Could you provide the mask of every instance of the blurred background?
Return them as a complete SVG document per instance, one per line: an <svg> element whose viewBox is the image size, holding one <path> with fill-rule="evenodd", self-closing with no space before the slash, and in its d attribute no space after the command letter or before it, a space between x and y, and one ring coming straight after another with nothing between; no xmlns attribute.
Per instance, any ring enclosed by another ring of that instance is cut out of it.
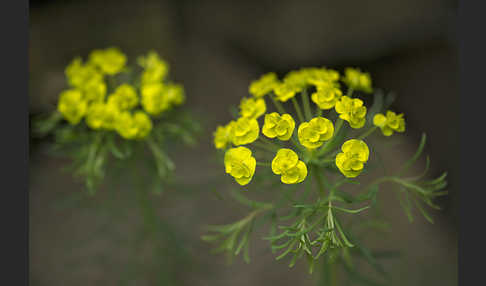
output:
<svg viewBox="0 0 486 286"><path fill-rule="evenodd" d="M187 254L181 261L170 258L170 266L158 264L150 243L137 243L136 231L140 223L139 212L132 202L128 185L116 184L116 192L103 191L114 184L106 181L95 197L88 197L81 193L82 184L61 169L69 161L46 155L47 141L32 138L30 144L30 285L165 285L156 277L161 267L171 272L180 285L315 285L315 278L307 274L305 262L289 270L285 263L275 262L266 242L257 233L252 244L252 262L247 265L238 258L229 266L224 256L210 254L211 246L199 240L205 224L230 223L245 214L246 210L230 203L223 203L205 186L225 175L222 166L215 161L211 135L216 126L230 121L229 105L236 105L247 92L249 82L264 73L274 71L282 75L292 69L308 66L324 66L342 70L346 66L356 66L370 72L375 86L398 94L392 108L405 114L407 125L406 136L396 136L396 144L382 153L391 168L407 159L416 150L422 131L428 134L426 152L431 158L431 175L438 175L446 169L449 173L449 195L439 201L444 210L432 213L436 224L430 224L420 217L410 224L394 195L384 192L379 197L393 229L386 239L379 237L369 243L377 247L399 249L403 255L384 264L392 276L393 285L457 285L458 136L458 68L456 32L457 1L439 0L313 1L282 0L278 1L194 1L183 0L161 1L30 0L29 88L31 116L54 110L59 93L65 86L64 68L75 55L86 57L92 49L118 46L131 58L153 49L171 64L170 78L185 85L188 107L204 118L204 133L198 147L193 149L175 148L172 153L177 167L177 176L196 188L189 192L171 192L155 198L158 215L181 236L173 238Z"/></svg>

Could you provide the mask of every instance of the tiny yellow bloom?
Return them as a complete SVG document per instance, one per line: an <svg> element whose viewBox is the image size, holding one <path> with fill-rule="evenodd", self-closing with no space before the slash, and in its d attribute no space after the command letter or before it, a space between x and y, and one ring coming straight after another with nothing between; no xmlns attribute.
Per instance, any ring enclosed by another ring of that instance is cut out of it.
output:
<svg viewBox="0 0 486 286"><path fill-rule="evenodd" d="M272 91L278 84L278 79L276 74L274 73L269 73L262 75L259 79L250 83L249 88L249 93L258 98L258 97L262 97Z"/></svg>
<svg viewBox="0 0 486 286"><path fill-rule="evenodd" d="M244 98L241 100L240 107L240 115L247 118L252 119L256 119L262 115L266 112L266 107L265 100L262 98Z"/></svg>
<svg viewBox="0 0 486 286"><path fill-rule="evenodd" d="M340 77L339 72L336 71L331 69L327 69L323 67L324 68L310 68L307 73L308 73L307 78L307 83L310 84L317 86L324 83L332 83L336 85L337 87L337 81L338 81Z"/></svg>
<svg viewBox="0 0 486 286"><path fill-rule="evenodd" d="M132 140L130 139L135 139L139 130L138 126L134 119L133 115L128 111L122 111L118 116L116 121L115 128L119 135L125 139Z"/></svg>
<svg viewBox="0 0 486 286"><path fill-rule="evenodd" d="M295 126L295 122L293 118L292 118L290 114L286 114L280 115L276 112L265 114L264 124L262 128L262 133L266 136L270 138L274 138L276 137L281 140L285 141L290 139L293 133Z"/></svg>
<svg viewBox="0 0 486 286"><path fill-rule="evenodd" d="M334 107L341 97L343 92L339 89L336 85L329 81L322 81L317 84L317 91L311 95L311 100L321 109L330 109Z"/></svg>
<svg viewBox="0 0 486 286"><path fill-rule="evenodd" d="M119 49L115 47L111 47L103 50L96 50L92 51L89 57L89 61L93 64L100 68L102 72L109 75L113 75L118 73L122 71L125 66L126 61L126 57Z"/></svg>
<svg viewBox="0 0 486 286"><path fill-rule="evenodd" d="M150 114L156 116L170 108L170 103L169 98L166 94L166 86L161 83L154 83L152 84L146 84L141 87L141 103L145 111Z"/></svg>
<svg viewBox="0 0 486 286"><path fill-rule="evenodd" d="M153 126L150 118L147 114L142 111L135 111L133 115L133 120L138 129L136 137L136 139L142 139L146 137L151 131Z"/></svg>
<svg viewBox="0 0 486 286"><path fill-rule="evenodd" d="M252 155L251 150L245 147L235 147L237 148L232 148L226 151L224 158L225 169L226 173L227 173L234 177L237 183L241 185L245 185L250 182L255 172L256 163L256 159Z"/></svg>
<svg viewBox="0 0 486 286"><path fill-rule="evenodd" d="M373 91L371 79L369 73L364 73L359 70L360 69L350 68L346 68L345 71L345 76L343 80L349 87L354 89L355 90L359 90L368 93L372 93Z"/></svg>
<svg viewBox="0 0 486 286"><path fill-rule="evenodd" d="M89 103L94 102L103 102L106 95L107 87L105 83L101 78L101 80L95 77L90 80L89 80L83 85L80 88L83 92L84 97Z"/></svg>
<svg viewBox="0 0 486 286"><path fill-rule="evenodd" d="M166 61L162 60L159 56L155 51L150 51L146 56L142 56L137 59L138 64L144 68L144 70L141 76L141 80L142 84L147 84L161 82L165 77L168 73L169 69L169 66Z"/></svg>
<svg viewBox="0 0 486 286"><path fill-rule="evenodd" d="M334 127L331 121L323 117L316 117L307 122L301 123L298 129L298 137L301 144L307 148L312 150L319 147L326 141L332 138L334 131Z"/></svg>
<svg viewBox="0 0 486 286"><path fill-rule="evenodd" d="M112 104L117 106L121 110L129 110L137 106L139 100L136 91L134 87L130 85L125 83L117 87L114 92L108 98L108 104Z"/></svg>
<svg viewBox="0 0 486 286"><path fill-rule="evenodd" d="M227 146L231 144L232 140L232 129L234 125L235 121L231 121L231 122L224 126L218 126L216 130L213 134L214 138L214 144L217 150L218 149L226 149Z"/></svg>
<svg viewBox="0 0 486 286"><path fill-rule="evenodd" d="M398 115L394 112L390 111L387 111L386 116L380 113L376 114L373 119L374 126L380 127L381 130L384 136L391 136L395 132L405 132L405 121L403 113Z"/></svg>
<svg viewBox="0 0 486 286"><path fill-rule="evenodd" d="M101 102L96 102L89 105L86 116L86 124L91 128L96 130L100 129L104 129L109 130L115 129L116 122L120 113L118 107L112 104L108 104Z"/></svg>
<svg viewBox="0 0 486 286"><path fill-rule="evenodd" d="M67 79L68 84L73 87L79 88L83 88L87 83L97 83L103 81L103 75L97 70L95 66L89 63L83 64L81 57L75 57L71 62L65 69L65 75Z"/></svg>
<svg viewBox="0 0 486 286"><path fill-rule="evenodd" d="M296 95L296 93L303 91L302 87L285 82L283 82L275 86L274 91L275 95L278 101L285 102L290 99Z"/></svg>
<svg viewBox="0 0 486 286"><path fill-rule="evenodd" d="M278 151L276 155L272 161L271 167L273 172L278 175L281 175L281 182L285 184L294 184L302 182L306 178L307 174L307 168L304 162L299 160L298 155L292 150L287 148L283 148Z"/></svg>
<svg viewBox="0 0 486 286"><path fill-rule="evenodd" d="M58 110L70 124L75 125L79 123L86 113L88 107L87 103L84 99L81 91L76 89L67 89L69 90L62 91L60 95L57 108Z"/></svg>
<svg viewBox="0 0 486 286"><path fill-rule="evenodd" d="M170 83L166 85L165 91L165 95L167 98L167 100L171 106L182 105L185 101L185 94L183 86L179 84L174 84Z"/></svg>
<svg viewBox="0 0 486 286"><path fill-rule="evenodd" d="M337 168L342 172L345 177L352 178L357 176L363 171L364 165L368 160L369 156L369 149L367 145L363 140L352 139L347 141L343 144L341 148L342 152L337 155L335 161Z"/></svg>
<svg viewBox="0 0 486 286"><path fill-rule="evenodd" d="M243 117L240 117L234 124L231 129L232 135L231 134L233 144L237 146L242 145L248 144L253 142L258 139L260 129L258 123L256 119L251 119Z"/></svg>
<svg viewBox="0 0 486 286"><path fill-rule="evenodd" d="M366 114L367 110L365 106L363 105L363 101L359 99L355 98L351 98L347 96L342 96L340 101L336 102L335 107L336 112L339 114L341 119L348 121L351 127L356 129L364 126L366 119Z"/></svg>

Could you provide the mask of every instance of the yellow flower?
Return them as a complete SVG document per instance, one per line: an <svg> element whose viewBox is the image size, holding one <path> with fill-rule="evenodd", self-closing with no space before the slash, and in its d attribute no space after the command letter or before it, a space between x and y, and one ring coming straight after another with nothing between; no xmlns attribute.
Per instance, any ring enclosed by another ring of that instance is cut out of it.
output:
<svg viewBox="0 0 486 286"><path fill-rule="evenodd" d="M146 137L150 132L152 128L152 123L148 115L141 111L137 111L132 114L128 111L124 111L118 114L116 125L116 131L124 138L129 140L134 139L142 139Z"/></svg>
<svg viewBox="0 0 486 286"><path fill-rule="evenodd" d="M403 113L398 115L394 112L390 111L387 111L386 116L380 113L376 114L373 119L374 126L380 127L381 130L384 136L391 136L395 132L405 132L405 121Z"/></svg>
<svg viewBox="0 0 486 286"><path fill-rule="evenodd" d="M105 129L110 130L115 129L116 122L118 119L119 114L120 116L120 111L116 105L103 103L104 102L95 102L90 105L87 112L86 117L86 124L91 128L96 130L101 129Z"/></svg>
<svg viewBox="0 0 486 286"><path fill-rule="evenodd" d="M216 130L213 134L214 138L214 144L217 149L226 149L227 145L232 143L232 129L234 125L235 121L231 121L231 122L224 126L218 126Z"/></svg>
<svg viewBox="0 0 486 286"><path fill-rule="evenodd" d="M161 83L152 83L154 84L149 84L141 86L141 103L143 107L146 112L152 115L158 115L164 111L170 108L170 103L169 98L166 94L165 89L166 87Z"/></svg>
<svg viewBox="0 0 486 286"><path fill-rule="evenodd" d="M349 87L354 89L355 90L359 90L367 93L371 93L373 91L372 86L371 78L369 74L370 73L363 73L358 69L350 68L346 68L345 71L345 76L343 80Z"/></svg>
<svg viewBox="0 0 486 286"><path fill-rule="evenodd" d="M340 89L336 87L336 85L329 81L322 81L317 84L317 91L311 95L311 100L321 109L330 109L334 107L341 97L342 93Z"/></svg>
<svg viewBox="0 0 486 286"><path fill-rule="evenodd" d="M302 182L306 178L307 174L307 168L304 162L299 160L298 155L292 150L287 148L283 148L278 151L276 155L272 161L271 167L273 172L278 175L281 175L281 182L285 184L294 184Z"/></svg>
<svg viewBox="0 0 486 286"><path fill-rule="evenodd" d="M308 82L308 80L311 76L311 75L315 70L315 68L302 68L298 70L289 71L291 72L287 73L283 79L283 82L291 86L292 86L300 91L307 86Z"/></svg>
<svg viewBox="0 0 486 286"><path fill-rule="evenodd" d="M283 82L275 86L274 91L276 97L279 101L284 102L285 102L296 95L296 93L297 93L302 91L302 87L297 86L299 85L295 85L285 82Z"/></svg>
<svg viewBox="0 0 486 286"><path fill-rule="evenodd" d="M183 104L185 102L185 98L184 89L182 85L178 84L172 84L170 83L166 85L165 91L165 95L169 104L174 106Z"/></svg>
<svg viewBox="0 0 486 286"><path fill-rule="evenodd" d="M301 123L298 129L298 136L300 143L304 146L309 149L314 149L319 147L326 141L332 138L334 131L334 127L331 121L323 117L317 117L307 122Z"/></svg>
<svg viewBox="0 0 486 286"><path fill-rule="evenodd" d="M237 183L241 185L245 185L250 182L255 172L256 161L252 154L251 150L245 147L235 147L237 148L232 148L226 151L224 158L225 169L226 173L227 173L234 177Z"/></svg>
<svg viewBox="0 0 486 286"><path fill-rule="evenodd" d="M145 113L141 111L136 111L133 115L133 120L138 129L136 137L138 139L142 139L146 137L151 131L153 126L150 117Z"/></svg>
<svg viewBox="0 0 486 286"><path fill-rule="evenodd" d="M75 89L71 89L61 92L59 97L58 106L57 105L58 110L70 124L75 125L79 123L86 113L87 109L87 102L83 98L82 91Z"/></svg>
<svg viewBox="0 0 486 286"><path fill-rule="evenodd" d="M89 57L89 61L100 68L102 72L109 75L113 75L119 73L125 66L126 61L126 57L118 48L113 47L103 50L96 50L92 51Z"/></svg>
<svg viewBox="0 0 486 286"><path fill-rule="evenodd" d="M119 135L125 139L134 139L137 137L138 129L139 131L138 126L133 117L129 111L122 111L117 118L115 128Z"/></svg>
<svg viewBox="0 0 486 286"><path fill-rule="evenodd" d="M79 88L83 88L87 83L95 83L103 81L103 75L98 71L94 65L88 63L83 65L81 57L75 57L71 62L65 69L65 74L69 85L73 87Z"/></svg>
<svg viewBox="0 0 486 286"><path fill-rule="evenodd" d="M340 101L336 102L335 108L336 112L340 114L340 118L344 120L349 121L348 122L352 128L360 128L364 126L366 119L365 117L367 109L363 104L362 100L356 98L352 99L352 98L346 96L342 96Z"/></svg>
<svg viewBox="0 0 486 286"><path fill-rule="evenodd" d="M256 97L262 97L270 92L278 85L278 81L277 77L275 73L269 73L262 75L259 79L250 83L249 88L249 93Z"/></svg>
<svg viewBox="0 0 486 286"><path fill-rule="evenodd" d="M89 102L102 102L104 99L106 94L107 88L105 82L101 79L95 77L88 81L82 86L80 88L83 92L84 98Z"/></svg>
<svg viewBox="0 0 486 286"><path fill-rule="evenodd" d="M121 110L128 110L133 108L137 106L139 100L136 92L134 87L128 84L122 84L116 88L114 92L108 98L108 104L112 104L116 106Z"/></svg>
<svg viewBox="0 0 486 286"><path fill-rule="evenodd" d="M262 115L266 112L266 105L264 99L260 98L244 98L241 100L240 107L240 112L241 116L251 119L256 119Z"/></svg>
<svg viewBox="0 0 486 286"><path fill-rule="evenodd" d="M336 165L339 169L346 177L351 178L358 176L364 168L364 164L368 161L369 155L369 149L367 145L363 140L352 139L347 141L343 144L341 148L342 152L337 154L335 162L336 162Z"/></svg>
<svg viewBox="0 0 486 286"><path fill-rule="evenodd" d="M264 124L262 128L262 133L266 136L270 138L277 138L284 141L289 140L293 133L295 126L295 122L293 118L292 118L290 114L284 114L280 116L277 112L273 112L265 115Z"/></svg>
<svg viewBox="0 0 486 286"><path fill-rule="evenodd" d="M169 65L163 60L159 56L155 51L150 51L146 56L142 56L137 59L138 64L144 68L144 70L141 76L141 80L142 84L148 84L153 83L160 82L164 79L167 74L169 70Z"/></svg>
<svg viewBox="0 0 486 286"><path fill-rule="evenodd" d="M242 145L248 144L254 142L258 138L259 134L259 127L258 123L256 119L249 119L244 117L240 117L234 124L232 128L232 136L231 134L233 144L237 146Z"/></svg>

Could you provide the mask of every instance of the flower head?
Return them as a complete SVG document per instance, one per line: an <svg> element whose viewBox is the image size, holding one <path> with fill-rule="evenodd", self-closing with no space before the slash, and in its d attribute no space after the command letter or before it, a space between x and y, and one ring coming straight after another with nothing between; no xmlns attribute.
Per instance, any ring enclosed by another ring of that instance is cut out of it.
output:
<svg viewBox="0 0 486 286"><path fill-rule="evenodd" d="M167 98L168 103L172 106L180 105L184 103L185 101L185 94L184 90L183 85L170 83L166 85L165 93Z"/></svg>
<svg viewBox="0 0 486 286"><path fill-rule="evenodd" d="M262 97L270 92L275 88L278 83L278 79L275 73L269 73L262 75L259 79L252 82L249 86L249 93L253 95L255 97Z"/></svg>
<svg viewBox="0 0 486 286"><path fill-rule="evenodd" d="M138 111L132 114L128 111L124 111L119 114L116 123L116 130L120 136L124 138L129 140L134 139L141 139L146 137L150 132L152 128L152 124L150 119L147 114L141 111Z"/></svg>
<svg viewBox="0 0 486 286"><path fill-rule="evenodd" d="M358 69L350 68L346 68L345 71L345 76L343 80L349 87L354 89L355 90L359 90L367 93L371 93L373 91L372 86L371 78L369 74L370 73L364 73L362 72Z"/></svg>
<svg viewBox="0 0 486 286"><path fill-rule="evenodd" d="M129 110L137 106L139 100L136 92L134 87L128 84L122 84L116 88L113 94L108 97L108 104L112 104L117 106L121 110Z"/></svg>
<svg viewBox="0 0 486 286"><path fill-rule="evenodd" d="M298 129L298 136L300 143L304 146L309 149L314 149L320 146L326 141L332 138L334 131L334 127L331 121L323 117L317 117L307 122L301 123Z"/></svg>
<svg viewBox="0 0 486 286"><path fill-rule="evenodd" d="M311 100L321 109L330 109L334 107L341 97L342 93L340 89L333 82L329 81L322 81L317 84L317 91L311 95Z"/></svg>
<svg viewBox="0 0 486 286"><path fill-rule="evenodd" d="M254 142L258 138L260 129L258 123L256 119L251 119L243 117L240 117L234 124L231 129L232 133L231 138L232 136L232 142L235 146L248 144Z"/></svg>
<svg viewBox="0 0 486 286"><path fill-rule="evenodd" d="M101 82L103 79L103 75L98 71L94 65L89 63L83 64L81 57L75 57L71 62L65 69L65 74L69 85L73 87L80 88L84 87L87 83L92 82Z"/></svg>
<svg viewBox="0 0 486 286"><path fill-rule="evenodd" d="M256 159L252 155L251 150L245 147L235 147L237 148L232 148L226 151L224 158L225 169L226 173L227 173L234 177L237 183L241 185L245 185L249 183L254 175L256 164Z"/></svg>
<svg viewBox="0 0 486 286"><path fill-rule="evenodd" d="M296 94L297 93L302 91L302 87L287 82L283 82L275 86L274 91L275 95L278 101L285 102L295 96Z"/></svg>
<svg viewBox="0 0 486 286"><path fill-rule="evenodd" d="M244 98L241 100L240 107L240 113L242 117L245 117L251 119L256 119L262 115L266 112L266 106L265 102L263 98Z"/></svg>
<svg viewBox="0 0 486 286"><path fill-rule="evenodd" d="M144 68L144 70L141 76L141 80L142 84L147 84L160 82L164 79L167 74L169 70L169 65L163 60L159 56L155 51L150 51L146 56L142 56L137 59L139 65Z"/></svg>
<svg viewBox="0 0 486 286"><path fill-rule="evenodd" d="M299 160L298 155L292 150L287 148L283 148L278 151L276 155L272 161L271 167L273 172L278 175L281 175L281 182L287 184L294 184L302 182L306 178L307 174L307 168L304 162Z"/></svg>
<svg viewBox="0 0 486 286"><path fill-rule="evenodd" d="M341 148L342 152L337 154L335 162L338 169L342 172L345 177L352 178L358 176L364 168L364 164L368 161L369 155L369 148L363 140L352 139L347 141L343 144Z"/></svg>
<svg viewBox="0 0 486 286"><path fill-rule="evenodd" d="M373 124L381 129L382 133L386 136L391 136L395 130L395 132L405 132L405 120L402 113L397 115L396 113L391 111L387 111L386 116L380 113L376 114L373 119Z"/></svg>
<svg viewBox="0 0 486 286"><path fill-rule="evenodd" d="M86 101L84 100L83 95L81 91L76 89L69 89L62 92L59 97L58 106L57 105L58 110L70 124L75 125L79 123L86 113L88 105Z"/></svg>
<svg viewBox="0 0 486 286"><path fill-rule="evenodd" d="M340 77L339 72L336 71L331 69L321 68L313 68L308 71L307 81L308 83L313 85L318 86L324 83L332 83L336 84Z"/></svg>
<svg viewBox="0 0 486 286"><path fill-rule="evenodd" d="M96 102L91 104L88 108L86 116L86 124L91 128L96 130L101 129L111 130L115 129L116 122L120 114L120 110L117 106L113 104L109 104L101 102Z"/></svg>
<svg viewBox="0 0 486 286"><path fill-rule="evenodd" d="M154 83L152 84L147 84L142 86L141 91L141 103L145 111L150 114L156 116L170 108L170 103L169 99L166 95L166 88L164 84L160 83Z"/></svg>
<svg viewBox="0 0 486 286"><path fill-rule="evenodd" d="M125 66L126 61L126 57L118 48L112 47L104 50L95 50L91 52L89 59L90 63L91 63L99 67L102 72L109 75L113 75L119 73Z"/></svg>
<svg viewBox="0 0 486 286"><path fill-rule="evenodd" d="M231 122L224 126L218 126L216 130L213 134L214 138L214 144L217 149L226 149L227 146L231 144L232 140L232 129L235 122L236 121L231 121Z"/></svg>
<svg viewBox="0 0 486 286"><path fill-rule="evenodd" d="M293 118L292 118L290 114L286 114L280 115L276 112L265 114L264 124L262 128L262 133L266 136L270 138L277 138L284 141L289 140L293 133L295 126L295 122Z"/></svg>
<svg viewBox="0 0 486 286"><path fill-rule="evenodd" d="M360 128L364 126L366 119L365 117L367 109L363 104L362 100L355 98L353 99L347 96L342 96L340 101L336 102L335 108L336 112L340 114L340 118L344 120L349 121L348 122L352 128Z"/></svg>

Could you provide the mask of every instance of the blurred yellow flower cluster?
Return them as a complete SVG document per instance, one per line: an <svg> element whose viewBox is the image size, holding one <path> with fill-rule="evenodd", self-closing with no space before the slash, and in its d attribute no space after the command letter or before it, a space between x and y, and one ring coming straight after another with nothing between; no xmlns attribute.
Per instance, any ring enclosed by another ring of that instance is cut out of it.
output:
<svg viewBox="0 0 486 286"><path fill-rule="evenodd" d="M242 185L248 184L255 172L255 166L270 166L274 174L279 175L283 184L296 184L305 180L309 166L313 164L324 164L332 160L337 168L344 176L352 178L360 174L369 156L368 146L362 139L370 134L379 126L387 137L394 131L403 133L405 126L402 114L398 115L390 111L386 115L378 114L374 117L373 126L356 139L338 137L337 134L346 122L353 129L360 129L364 127L367 119L367 108L362 100L353 96L353 92L369 93L373 91L369 74L353 68L346 68L343 76L333 69L309 67L291 71L280 80L275 73L267 73L250 83L248 91L254 97L241 99L239 117L222 126L218 126L213 134L215 147L225 151L225 160L226 172L235 178L236 182ZM250 148L240 145L250 145L262 151L274 153L274 158L271 163L256 161ZM285 111L283 104L291 99L299 123L297 124L294 116ZM269 96L278 112L268 111L265 101ZM302 112L297 95L301 95L303 110ZM332 150L340 146L342 152ZM261 130L264 136L260 136L260 124L263 124ZM322 115L323 111L328 111L329 115ZM345 93L342 88L342 82L346 88ZM264 119L259 123L262 114ZM334 122L330 118L336 118Z"/></svg>
<svg viewBox="0 0 486 286"><path fill-rule="evenodd" d="M184 88L180 85L167 82L168 65L153 50L145 56L139 57L137 61L143 70L138 78L131 79L131 83L127 82L117 82L122 79L117 75L124 73L130 69L126 66L128 58L117 48L112 47L102 50L94 50L89 54L88 61L84 62L80 57L76 57L65 69L65 73L69 89L62 91L58 101L58 110L71 125L78 125L84 117L87 126L94 130L111 130L116 132L125 139L143 139L151 132L153 125L151 116L157 116L177 105L183 104L185 100Z"/></svg>

